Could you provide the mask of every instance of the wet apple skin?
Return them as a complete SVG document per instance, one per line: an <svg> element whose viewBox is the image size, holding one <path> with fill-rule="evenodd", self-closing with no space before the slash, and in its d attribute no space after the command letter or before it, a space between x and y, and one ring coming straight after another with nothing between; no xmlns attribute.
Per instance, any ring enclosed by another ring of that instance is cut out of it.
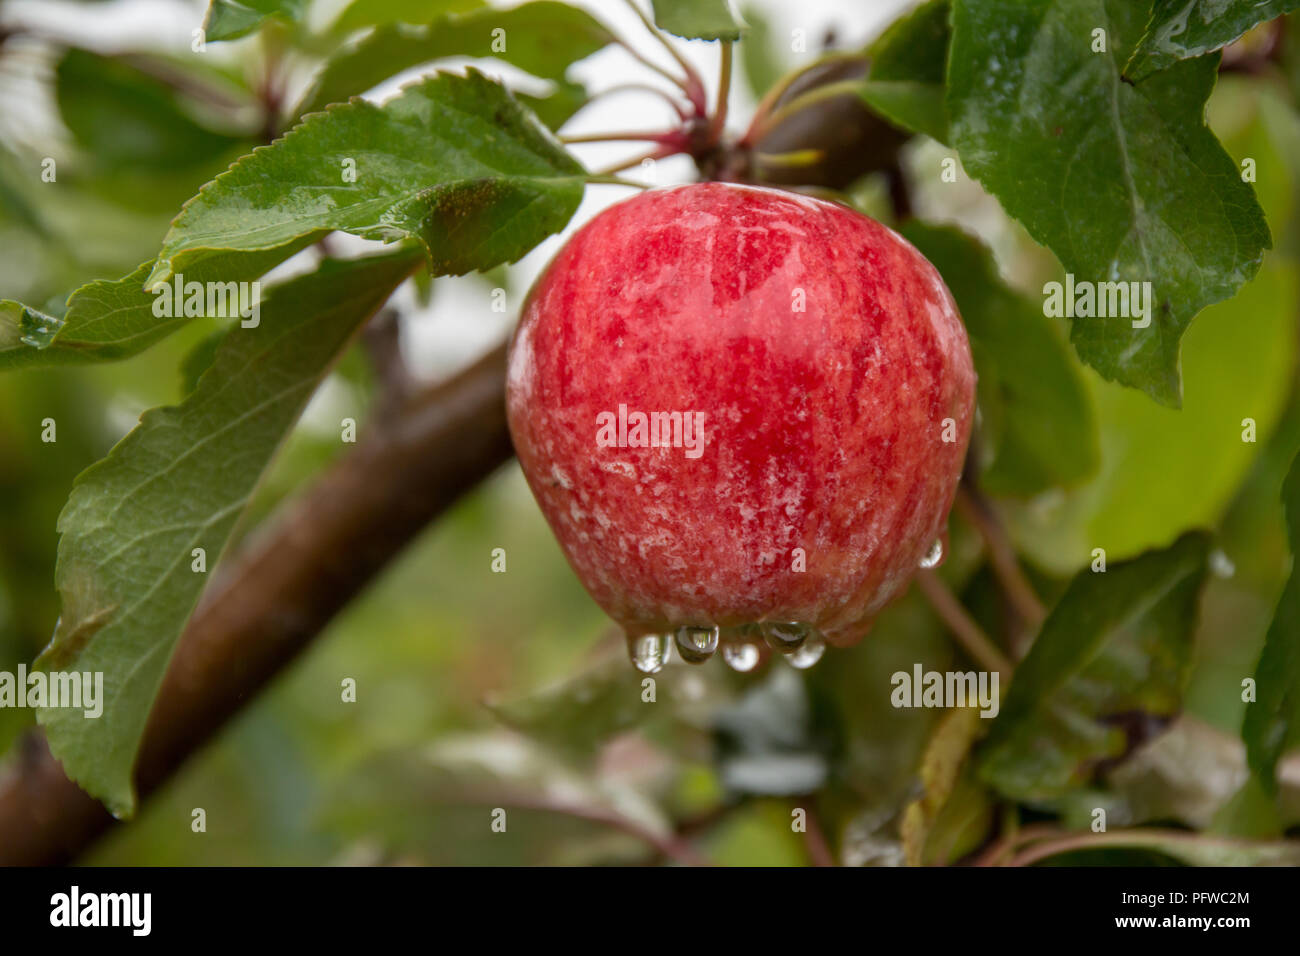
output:
<svg viewBox="0 0 1300 956"><path fill-rule="evenodd" d="M600 213L569 240L532 287L509 350L507 393L509 427L527 481L572 567L594 600L633 634L689 624L730 626L767 620L809 622L837 643L850 642L906 583L945 526L964 460L974 406L975 374L963 323L938 273L910 244L884 226L846 207L771 189L708 183L647 191ZM704 413L704 445L697 459L680 447L598 447L598 415L631 411ZM798 547L805 553L806 571L795 570Z"/></svg>

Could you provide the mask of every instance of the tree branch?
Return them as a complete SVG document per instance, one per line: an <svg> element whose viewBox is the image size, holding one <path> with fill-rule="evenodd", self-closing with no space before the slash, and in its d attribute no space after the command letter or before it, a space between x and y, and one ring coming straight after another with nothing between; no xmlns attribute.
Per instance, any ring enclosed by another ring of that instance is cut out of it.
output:
<svg viewBox="0 0 1300 956"><path fill-rule="evenodd" d="M293 502L231 562L225 563L201 600L179 642L146 727L137 764L137 781L142 798L155 790L296 656L423 528L512 455L504 405L505 349L503 345L449 382L411 395L397 415L372 421L362 441ZM101 805L68 780L40 737L31 736L11 773L0 781L0 865L57 864L73 859L114 822Z"/></svg>

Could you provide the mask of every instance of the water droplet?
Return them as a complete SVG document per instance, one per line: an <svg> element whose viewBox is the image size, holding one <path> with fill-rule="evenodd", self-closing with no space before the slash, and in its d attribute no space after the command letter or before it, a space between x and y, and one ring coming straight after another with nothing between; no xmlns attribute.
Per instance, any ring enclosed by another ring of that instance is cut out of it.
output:
<svg viewBox="0 0 1300 956"><path fill-rule="evenodd" d="M941 537L935 539L927 552L923 557L919 565L920 569L932 569L938 567L943 561L945 557L945 546L943 538Z"/></svg>
<svg viewBox="0 0 1300 956"><path fill-rule="evenodd" d="M798 649L788 655L787 660L793 667L801 670L809 668L816 664L824 655L826 648L826 642L819 633L813 632Z"/></svg>
<svg viewBox="0 0 1300 956"><path fill-rule="evenodd" d="M761 652L758 646L751 642L745 641L724 644L722 652L724 660L731 669L741 673L752 672L761 660Z"/></svg>
<svg viewBox="0 0 1300 956"><path fill-rule="evenodd" d="M654 674L660 671L668 660L670 643L664 635L651 633L634 637L629 636L627 640L630 658L634 667L643 674Z"/></svg>
<svg viewBox="0 0 1300 956"><path fill-rule="evenodd" d="M807 625L796 622L764 622L761 626L763 635L768 644L774 649L784 654L788 654L798 649L808 637L811 629Z"/></svg>
<svg viewBox="0 0 1300 956"><path fill-rule="evenodd" d="M719 640L719 629L715 627L682 626L676 631L676 646L683 660L692 664L700 664L710 659L717 649Z"/></svg>

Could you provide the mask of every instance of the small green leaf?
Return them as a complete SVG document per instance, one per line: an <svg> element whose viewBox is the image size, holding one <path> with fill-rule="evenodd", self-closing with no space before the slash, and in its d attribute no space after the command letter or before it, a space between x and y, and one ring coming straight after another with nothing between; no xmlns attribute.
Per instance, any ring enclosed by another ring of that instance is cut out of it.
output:
<svg viewBox="0 0 1300 956"><path fill-rule="evenodd" d="M979 708L957 707L945 713L932 734L922 758L919 774L923 792L904 808L900 823L902 845L908 865L915 866L923 865L926 846L932 827L953 794L970 749L982 728Z"/></svg>
<svg viewBox="0 0 1300 956"><path fill-rule="evenodd" d="M985 781L1010 798L1031 802L1049 802L1090 780L1098 762L1123 756L1128 742L1119 722L1133 713L1167 718L1177 712L1189 670L1199 593L1205 575L1209 544L1208 535L1196 531L1180 537L1172 546L1099 571L1085 570L1076 576L1044 624L1028 656L1018 668L1004 704L981 751L980 772Z"/></svg>
<svg viewBox="0 0 1300 956"><path fill-rule="evenodd" d="M1217 58L1211 56L1178 64L1136 88L1122 80L1120 70L1141 29L1142 5L1094 0L1048 0L1028 4L1015 0L955 0L948 80L948 102L952 139L966 168L1082 283L1150 283L1146 314L1074 319L1070 336L1081 357L1105 377L1146 392L1162 404L1180 404L1179 346L1184 329L1203 307L1231 296L1254 275L1271 240L1260 206L1232 160L1204 124L1205 103L1216 79ZM1103 41L1107 52L1092 52Z"/></svg>
<svg viewBox="0 0 1300 956"><path fill-rule="evenodd" d="M550 234L560 231L576 210L583 193L585 173L545 128L500 85L472 69L466 77L442 73L420 80L381 107L358 99L313 115L272 146L256 150L206 186L178 215L147 283L150 287L188 269L193 258L218 250L249 252L272 249L341 229L364 238L391 241L412 236L424 246L433 274L462 274L518 259Z"/></svg>
<svg viewBox="0 0 1300 956"><path fill-rule="evenodd" d="M253 328L233 327L195 390L178 406L153 409L105 458L80 474L57 524L61 535L56 577L63 610L53 639L36 663L47 671L103 672L103 715L89 720L81 710L45 708L38 715L53 751L70 777L119 816L130 816L136 803L131 773L146 720L176 642L238 519L266 466L344 344L417 265L418 252L404 249L378 257L326 265L273 291L261 306L260 324ZM204 548L206 571L194 571L195 548Z"/></svg>
<svg viewBox="0 0 1300 956"><path fill-rule="evenodd" d="M948 143L948 120L945 104L947 55L950 38L949 20L950 0L930 0L911 14L895 22L870 46L871 69L860 93L868 105L893 122L909 130L926 134L942 143Z"/></svg>
<svg viewBox="0 0 1300 956"><path fill-rule="evenodd" d="M199 124L180 104L172 87L132 66L125 58L104 56L74 47L66 52L56 68L55 92L61 117L77 142L105 167L143 167L154 171L206 162L246 142L242 137L216 131Z"/></svg>
<svg viewBox="0 0 1300 956"><path fill-rule="evenodd" d="M979 375L979 402L983 423L984 459L981 483L991 493L1029 496L1055 486L1074 484L1094 473L1100 460L1097 427L1090 397L1066 342L1039 305L1004 285L989 251L959 230L911 221L901 231L941 272L957 303L971 339Z"/></svg>
<svg viewBox="0 0 1300 956"><path fill-rule="evenodd" d="M174 308L169 315L155 315L158 297L143 288L154 264L149 261L119 280L95 280L74 291L62 319L11 300L0 300L0 370L113 361L138 354L197 317L230 318L235 314L216 301L218 314L208 315L206 296L199 315ZM210 255L195 261L186 269L184 284L198 283L201 288L211 282L238 282L256 279L281 260L304 246L309 240L246 256Z"/></svg>
<svg viewBox="0 0 1300 956"><path fill-rule="evenodd" d="M451 56L496 57L543 79L562 80L569 66L616 41L609 29L582 10L551 0L538 0L505 10L487 8L460 15L445 15L424 26L393 24L380 27L330 58L298 109L299 116L369 91L384 80L412 67Z"/></svg>
<svg viewBox="0 0 1300 956"><path fill-rule="evenodd" d="M293 24L299 24L304 20L310 0L211 0L204 22L204 32L206 40L214 42L238 39L258 30L267 19L274 19Z"/></svg>
<svg viewBox="0 0 1300 956"><path fill-rule="evenodd" d="M1185 59L1198 57L1221 49L1258 25L1300 7L1300 0L1154 0L1151 16L1146 31L1125 67L1125 76L1135 82Z"/></svg>
<svg viewBox="0 0 1300 956"><path fill-rule="evenodd" d="M485 7L485 0L353 0L338 17L331 29L336 33L349 32L371 26L380 26L395 23L426 24L438 17L447 14L465 13Z"/></svg>
<svg viewBox="0 0 1300 956"><path fill-rule="evenodd" d="M1255 674L1257 699L1248 706L1242 729L1250 768L1270 794L1277 793L1276 766L1283 752L1300 742L1300 561L1294 557L1300 553L1300 455L1293 460L1283 487L1283 501L1293 561L1292 569L1277 606Z"/></svg>
<svg viewBox="0 0 1300 956"><path fill-rule="evenodd" d="M743 21L735 14L729 0L652 0L655 24L667 32L686 39L720 40L735 41L740 39L745 28Z"/></svg>

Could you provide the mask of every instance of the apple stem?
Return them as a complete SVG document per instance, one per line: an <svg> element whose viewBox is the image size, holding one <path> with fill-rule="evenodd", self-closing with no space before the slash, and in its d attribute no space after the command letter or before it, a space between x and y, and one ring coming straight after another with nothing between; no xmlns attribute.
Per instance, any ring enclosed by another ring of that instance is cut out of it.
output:
<svg viewBox="0 0 1300 956"><path fill-rule="evenodd" d="M668 92L652 85L643 83L625 83L609 87L594 94L583 103L579 110L602 98L621 93L635 91L650 93L661 98L670 105L680 120L684 122L688 120L690 115L686 107Z"/></svg>
<svg viewBox="0 0 1300 956"><path fill-rule="evenodd" d="M728 112L728 104L731 84L733 53L733 43L729 41L722 41L719 80L716 101L716 106L710 122L710 142L717 144L724 130Z"/></svg>
<svg viewBox="0 0 1300 956"><path fill-rule="evenodd" d="M943 621L956 640L972 659L990 671L999 672L1005 682L1011 677L1014 667L1011 662L982 630L939 577L929 570L919 570L914 580L939 618Z"/></svg>
<svg viewBox="0 0 1300 956"><path fill-rule="evenodd" d="M675 154L676 150L666 147L660 147L609 167L596 171L592 176L605 177L612 176L612 174L640 165L647 160L658 160Z"/></svg>
<svg viewBox="0 0 1300 956"><path fill-rule="evenodd" d="M682 56L675 46L655 25L645 14L635 0L624 0L641 21L650 34L658 40L682 69L684 74L685 80L675 80L687 96L698 115L706 115L707 105L703 80L687 59ZM627 45L623 44L638 60L662 73L668 74Z"/></svg>
<svg viewBox="0 0 1300 956"><path fill-rule="evenodd" d="M977 531L983 540L992 568L1010 603L1028 630L1036 632L1046 616L1046 610L1018 563L1014 548L991 505L977 489L964 482L959 485L955 501L958 511Z"/></svg>
<svg viewBox="0 0 1300 956"><path fill-rule="evenodd" d="M657 132L637 131L587 134L560 137L561 142L567 145L589 143L609 143L625 141L645 141L659 143L662 147L680 149L683 145L681 131L670 130Z"/></svg>

